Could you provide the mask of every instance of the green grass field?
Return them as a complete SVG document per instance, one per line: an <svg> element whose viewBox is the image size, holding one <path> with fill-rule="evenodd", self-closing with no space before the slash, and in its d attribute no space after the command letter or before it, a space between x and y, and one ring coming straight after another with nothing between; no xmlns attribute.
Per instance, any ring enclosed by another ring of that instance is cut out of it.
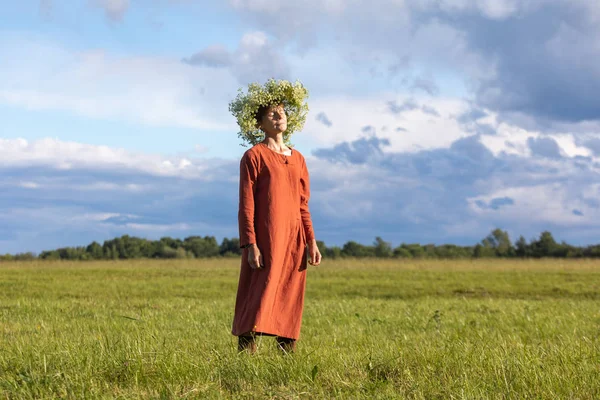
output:
<svg viewBox="0 0 600 400"><path fill-rule="evenodd" d="M239 263L237 259L219 260L91 262L33 262L0 264L0 398L12 399L83 398L323 398L524 399L600 399L600 261L500 261L438 261L326 260L321 266L309 268L303 328L297 354L280 355L272 338L261 338L257 355L237 354L237 340L230 333Z"/></svg>

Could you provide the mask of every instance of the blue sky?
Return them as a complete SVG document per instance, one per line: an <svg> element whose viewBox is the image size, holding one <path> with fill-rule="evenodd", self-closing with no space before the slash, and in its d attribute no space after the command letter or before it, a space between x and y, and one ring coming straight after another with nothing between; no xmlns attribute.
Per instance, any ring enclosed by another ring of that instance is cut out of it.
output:
<svg viewBox="0 0 600 400"><path fill-rule="evenodd" d="M310 112L304 130L293 136L295 146L307 159L313 189L310 204L318 239L331 245L353 240L370 244L378 235L395 245L405 242L475 244L496 226L507 230L515 240L522 233L528 240L548 228L558 239L577 244L599 243L600 222L600 103L596 100L600 87L600 8L594 0L459 0L375 1L307 0L303 2L251 0L195 1L191 0L26 0L1 6L0 18L0 253L39 250L104 240L123 234L154 238L164 236L215 235L218 239L237 236L237 176L239 159L243 152L227 105L241 87L273 77L301 81L308 87Z"/></svg>

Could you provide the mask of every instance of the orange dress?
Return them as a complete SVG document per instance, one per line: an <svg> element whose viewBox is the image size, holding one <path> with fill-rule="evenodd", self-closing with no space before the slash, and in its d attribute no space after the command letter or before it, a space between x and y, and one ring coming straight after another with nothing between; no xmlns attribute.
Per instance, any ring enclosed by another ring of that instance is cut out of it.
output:
<svg viewBox="0 0 600 400"><path fill-rule="evenodd" d="M240 246L256 243L262 255L264 268L252 270L248 261L248 249L243 249L232 333L237 336L250 332L255 332L295 339L299 339L304 301L307 261L307 241L315 238L308 203L310 195L309 176L304 157L297 150L293 150L291 155L280 154L268 148L266 144L260 143L247 150L242 157L240 164L239 207L238 217L240 240Z"/></svg>

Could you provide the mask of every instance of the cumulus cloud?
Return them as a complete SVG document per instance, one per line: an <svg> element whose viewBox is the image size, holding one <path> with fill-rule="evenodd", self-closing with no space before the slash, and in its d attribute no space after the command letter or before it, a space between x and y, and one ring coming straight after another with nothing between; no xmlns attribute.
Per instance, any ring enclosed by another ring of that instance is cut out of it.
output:
<svg viewBox="0 0 600 400"><path fill-rule="evenodd" d="M425 114L436 117L441 117L440 113L433 107L425 104L420 106L416 103L414 99L406 99L402 104L398 104L397 102L393 100L387 102L388 110L392 113L396 115L400 115L404 113L409 111L420 110Z"/></svg>
<svg viewBox="0 0 600 400"><path fill-rule="evenodd" d="M467 1L447 0L421 0L413 3L413 8L424 11L436 11L451 15L462 14L467 13L480 15L489 20L503 20L522 12L536 8L551 0L537 0L529 2L521 2L517 0L471 0Z"/></svg>
<svg viewBox="0 0 600 400"><path fill-rule="evenodd" d="M316 115L316 117L317 121L321 122L324 125L328 127L330 127L332 126L332 122L330 120L324 112L321 112Z"/></svg>
<svg viewBox="0 0 600 400"><path fill-rule="evenodd" d="M385 146L389 146L389 139L373 137L367 138L362 138L350 143L346 142L337 145L329 149L317 149L312 153L318 158L330 160L331 162L346 161L352 164L363 164L375 157L379 157L383 155L382 148Z"/></svg>
<svg viewBox="0 0 600 400"><path fill-rule="evenodd" d="M0 103L36 110L64 110L88 117L115 119L147 124L236 131L225 106L240 85L272 77L301 78L311 86L311 113L302 134L297 136L298 148L318 147L308 161L313 175L315 224L326 241L347 241L350 230L366 243L379 234L391 240L475 242L497 225L528 236L552 228L575 241L595 240L600 229L592 222L600 218L599 155L600 109L595 98L600 86L599 52L600 14L592 0L538 0L527 2L512 0L422 0L411 2L392 0L346 2L335 0L296 2L277 0L228 0L253 30L241 37L236 49L213 44L182 60L117 55L99 51L73 51L39 42L0 39L1 74ZM103 237L128 230L182 234L198 230L235 233L235 222L219 225L219 219L229 221L236 206L236 160L207 163L192 157L165 157L52 139L37 141L1 140L0 151L4 197L0 197L0 242L5 243L54 243L58 229L66 229L73 238ZM113 21L122 20L130 4L126 1L91 0ZM36 221L49 228L35 238ZM356 84L368 76L369 85Z"/></svg>
<svg viewBox="0 0 600 400"><path fill-rule="evenodd" d="M39 7L40 12L42 16L47 17L51 15L52 14L53 6L52 0L40 0Z"/></svg>
<svg viewBox="0 0 600 400"><path fill-rule="evenodd" d="M387 103L389 111L393 113L394 114L398 115L406 111L411 111L419 108L418 104L412 99L407 99L404 103L400 105L395 101L388 101Z"/></svg>
<svg viewBox="0 0 600 400"><path fill-rule="evenodd" d="M371 125L366 125L361 128L361 132L365 134L375 134L376 132L376 128Z"/></svg>
<svg viewBox="0 0 600 400"><path fill-rule="evenodd" d="M126 171L133 173L167 177L191 178L196 179L212 179L205 161L193 160L185 158L169 158L159 155L132 152L117 148L62 141L57 139L48 138L32 141L28 141L24 139L0 139L0 168L23 168L46 167L62 170L79 170L84 169ZM219 165L219 160L213 160L214 165Z"/></svg>
<svg viewBox="0 0 600 400"><path fill-rule="evenodd" d="M87 0L90 6L98 8L102 10L109 21L116 22L122 21L130 6L130 0ZM45 16L49 16L51 15L56 4L56 0L40 0L39 3L40 12Z"/></svg>
<svg viewBox="0 0 600 400"><path fill-rule="evenodd" d="M561 158L560 148L558 144L554 139L545 137L540 137L536 138L530 137L528 140L528 144L531 151L534 155L543 157L552 158Z"/></svg>
<svg viewBox="0 0 600 400"><path fill-rule="evenodd" d="M590 149L596 156L600 157L600 138L590 138L584 142L584 146Z"/></svg>
<svg viewBox="0 0 600 400"><path fill-rule="evenodd" d="M119 149L46 139L34 142L1 139L0 144L0 170L4 178L0 184L0 223L10 234L0 238L3 251L34 251L61 246L86 244L94 240L103 240L124 234L155 238L166 235L181 237L194 234L209 234L219 236L236 236L237 176L239 172L239 160L171 159L155 155L130 153Z"/></svg>
<svg viewBox="0 0 600 400"><path fill-rule="evenodd" d="M346 2L312 1L299 3L278 0L266 3L253 0L229 0L234 9L239 11L243 18L250 20L262 30L271 34L286 43L297 45L301 52L307 52L306 48L314 49L325 40L334 40L336 44L334 50L356 69L361 68L372 74L382 70L388 78L394 78L402 73L415 72L418 78L412 82L412 88L435 92L432 75L427 78L420 72L450 68L470 75L478 69L472 64L477 63L476 56L469 53L461 31L438 19L422 19L418 14L422 12L430 16L433 6L418 8L411 3L392 0L382 0L374 4L365 0L354 1L351 6ZM323 27L329 32L336 32L332 37L323 37Z"/></svg>
<svg viewBox="0 0 600 400"><path fill-rule="evenodd" d="M289 79L290 72L287 63L282 55L280 50L272 43L264 32L258 31L254 31L243 35L237 48L234 52L230 52L222 46L216 45L208 47L195 54L188 58L183 59L184 62L192 65L198 65L214 67L228 67L237 78L239 83L246 84L253 82L263 82L270 78L283 79Z"/></svg>
<svg viewBox="0 0 600 400"><path fill-rule="evenodd" d="M274 1L256 0L228 0L229 4L236 10L252 18L261 28L273 33L284 41L296 40L301 50L315 45L318 41L318 34L316 30L311 30L309 26L327 22L331 16L341 15L348 5L342 0L307 0L300 2L278 0ZM303 32L299 36L298 32Z"/></svg>
<svg viewBox="0 0 600 400"><path fill-rule="evenodd" d="M199 52L194 54L188 58L184 58L183 61L189 64L194 65L203 65L211 67L229 67L232 63L232 57L228 50L224 46L218 45L214 45L206 48Z"/></svg>
<svg viewBox="0 0 600 400"><path fill-rule="evenodd" d="M489 115L483 110L479 108L472 108L457 117L457 121L461 123L462 124L466 124L470 123L475 122L480 119L485 117Z"/></svg>
<svg viewBox="0 0 600 400"><path fill-rule="evenodd" d="M389 143L378 138L361 139L314 152L321 169L327 168L328 173L322 173L313 180L319 197L328 204L325 210L330 232L347 227L343 215L337 210L347 210L366 224L356 236L364 242L379 232L393 242L408 241L462 241L474 243L496 226L503 227L514 235L523 234L527 237L537 235L542 229L550 229L562 237L581 242L593 242L600 229L590 218L600 216L598 206L589 202L591 193L598 193L600 166L589 159L563 157L559 159L535 158L504 153L493 154L481 141L481 137L477 135L455 141L448 149L433 149L410 153L384 151ZM572 213L574 209L586 215L586 220ZM325 163L333 163L337 168L325 167ZM579 163L585 163L588 168L581 170Z"/></svg>
<svg viewBox="0 0 600 400"><path fill-rule="evenodd" d="M457 139L469 135L454 116L464 112L469 104L463 101L445 98L441 96L432 98L425 94L425 98L386 93L370 97L356 96L315 97L310 99L310 107L316 114L326 109L328 119L335 122L329 129L323 129L322 123L315 118L308 118L303 131L293 139L306 148L330 147L343 142L350 142L377 132L391 142L385 151L415 151L421 149L447 147ZM426 112L423 109L422 102L427 102ZM439 116L432 115L435 111Z"/></svg>
<svg viewBox="0 0 600 400"><path fill-rule="evenodd" d="M454 140L449 147L406 152L394 150L391 141L374 134L305 153L311 177L311 207L318 238L329 244L341 244L354 239L368 244L377 235L395 243L403 241L428 242L476 243L497 225L515 234L536 235L543 229L550 229L565 240L584 243L598 239L600 228L594 221L600 220L600 184L600 165L593 158L573 157L550 158L492 152L478 135ZM0 167L3 177L0 187L0 244L5 251L38 250L68 245L79 245L124 234L153 238L168 235L180 237L197 234L233 237L237 235L238 160L199 160L130 153L118 149L45 139L35 142L3 139L0 143Z"/></svg>
<svg viewBox="0 0 600 400"><path fill-rule="evenodd" d="M421 108L422 111L426 114L436 117L440 117L440 115L438 111L434 108L430 106L424 105Z"/></svg>
<svg viewBox="0 0 600 400"><path fill-rule="evenodd" d="M234 57L235 61L234 68L234 72L240 82L246 83L257 81L263 81L272 77L278 79L289 78L289 68L281 54L271 43L265 33L257 31L245 34L242 38L238 49Z"/></svg>
<svg viewBox="0 0 600 400"><path fill-rule="evenodd" d="M52 45L42 40L10 36L0 43L0 57L8 61L0 64L0 73L4 77L0 82L0 104L8 104L30 110L43 110L66 111L86 117L126 121L153 126L172 126L211 130L236 129L224 106L235 93L236 87L235 77L228 71L205 67L194 68L175 60L148 57L126 56L115 55L105 51L75 51Z"/></svg>
<svg viewBox="0 0 600 400"><path fill-rule="evenodd" d="M497 210L503 206L511 205L515 204L514 200L512 198L508 197L502 197L500 198L493 198L488 204L484 201L480 200L475 201L475 204L479 207L483 209L488 209Z"/></svg>
<svg viewBox="0 0 600 400"><path fill-rule="evenodd" d="M590 66L580 67L572 62L572 58L598 57L600 50L596 55L588 54L592 49L587 49L576 55L573 50L568 50L566 43L560 47L569 54L560 53L552 54L542 44L522 43L514 47L501 43L496 51L507 53L499 60L496 78L483 81L478 93L478 98L483 105L502 111L516 113L524 113L546 118L575 122L585 120L599 119L600 109L594 99L594 94L600 87L600 69ZM591 43L590 38L599 34L589 32L578 39L574 38L568 39ZM555 32L556 37L560 37L563 33ZM530 48L536 48L536 52L531 52ZM543 75L539 70L544 70ZM537 24L543 24L540 20Z"/></svg>
<svg viewBox="0 0 600 400"><path fill-rule="evenodd" d="M539 119L538 127L543 120L573 122L600 119L600 110L593 98L600 85L600 67L592 61L600 56L600 49L596 44L600 33L594 1L583 0L574 2L560 1L515 2L508 7L506 2L500 2L508 13L495 21L490 21L489 15L462 13L452 16L442 14L439 18L463 30L470 51L480 54L482 60L490 60L490 66L493 73L479 79L476 97L479 104L503 113L506 118L519 118L513 114L524 114Z"/></svg>
<svg viewBox="0 0 600 400"><path fill-rule="evenodd" d="M95 4L103 9L107 18L113 21L121 21L123 18L129 7L129 0L95 0Z"/></svg>
<svg viewBox="0 0 600 400"><path fill-rule="evenodd" d="M444 0L423 0L411 2L380 0L375 8L372 1L359 0L349 5L343 2L310 2L305 6L280 0L265 2L257 0L229 0L233 7L265 31L283 40L311 42L307 39L326 26L339 33L335 38L338 52L343 54L347 61L366 71L388 68L395 71L394 76L401 71L419 77L407 80L407 88L437 95L438 89L427 76L444 76L444 83L452 82L454 92L458 86L472 94L477 105L500 113L502 118L529 129L541 129L553 132L564 130L564 124L572 124L566 130L573 131L573 125L588 121L600 121L600 103L594 99L600 88L600 66L595 60L599 59L600 20L596 1L539 0L528 2L509 0L478 0L466 1ZM274 15L293 15L292 21L274 19ZM432 71L431 75L423 75L420 71ZM313 46L318 46L318 41L312 40Z"/></svg>
<svg viewBox="0 0 600 400"><path fill-rule="evenodd" d="M423 76L419 76L412 81L411 88L413 90L420 90L430 95L435 95L439 94L440 90L433 78Z"/></svg>

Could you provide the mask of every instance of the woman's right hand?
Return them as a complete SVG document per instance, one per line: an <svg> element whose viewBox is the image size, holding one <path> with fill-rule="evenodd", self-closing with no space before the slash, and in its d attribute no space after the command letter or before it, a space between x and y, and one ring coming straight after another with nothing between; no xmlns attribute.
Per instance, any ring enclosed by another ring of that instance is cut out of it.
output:
<svg viewBox="0 0 600 400"><path fill-rule="evenodd" d="M252 244L248 249L249 249L248 254L248 261L252 269L259 269L264 268L264 266L261 252L256 244Z"/></svg>

